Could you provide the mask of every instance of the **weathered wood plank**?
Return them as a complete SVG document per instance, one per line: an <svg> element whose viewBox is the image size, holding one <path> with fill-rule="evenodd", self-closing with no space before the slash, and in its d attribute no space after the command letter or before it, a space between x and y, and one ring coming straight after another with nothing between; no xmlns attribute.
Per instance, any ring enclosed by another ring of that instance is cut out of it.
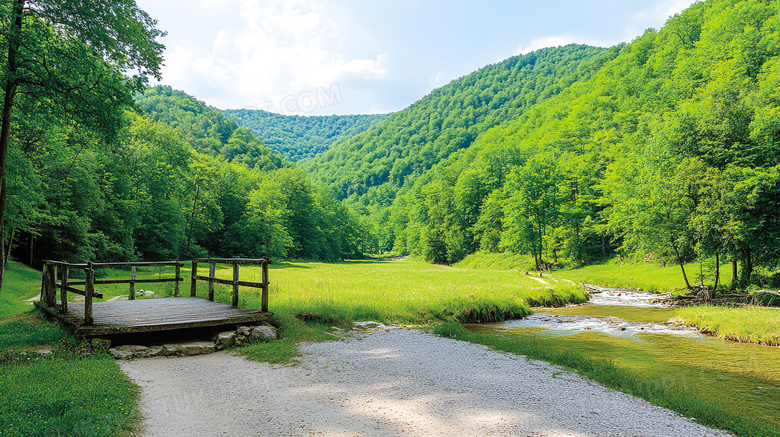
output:
<svg viewBox="0 0 780 437"><path fill-rule="evenodd" d="M240 286L244 286L258 288L262 288L265 284L261 282L237 281L227 279L215 278L211 278L207 276L196 276L196 279L206 281L212 280L214 282L226 285L232 285L235 283Z"/></svg>
<svg viewBox="0 0 780 437"><path fill-rule="evenodd" d="M197 262L193 260L192 262L191 275L191 297L196 297L197 293L197 277L198 279L197 270Z"/></svg>
<svg viewBox="0 0 780 437"><path fill-rule="evenodd" d="M157 279L132 279L122 280L118 279L104 280L95 280L94 284L98 285L103 284L120 284L143 283L164 283L178 281L183 281L183 278L159 278Z"/></svg>
<svg viewBox="0 0 780 437"><path fill-rule="evenodd" d="M121 301L97 302L93 304L93 326L84 324L82 308L73 307L70 314L64 315L55 310L51 310L52 315L69 325L77 332L88 336L117 334L121 333L150 332L178 329L184 329L242 323L251 323L266 320L271 317L273 313L256 309L242 309L234 308L229 305L213 302L201 298L181 297L175 298L141 299Z"/></svg>
<svg viewBox="0 0 780 437"><path fill-rule="evenodd" d="M92 312L93 306L94 278L95 272L91 263L88 263L88 267L86 268L87 280L86 278L85 293L84 318L84 325L92 325L94 321Z"/></svg>
<svg viewBox="0 0 780 437"><path fill-rule="evenodd" d="M234 262L233 266L233 270L232 301L232 306L237 309L239 302L239 284L238 286L240 264Z"/></svg>
<svg viewBox="0 0 780 437"><path fill-rule="evenodd" d="M67 285L66 287L67 291L83 296L86 296L85 291L71 286L72 285ZM94 298L103 299L103 294L101 293L95 292L93 289L93 293L92 295ZM61 283L56 285L61 286ZM72 282L68 284L73 284Z"/></svg>
<svg viewBox="0 0 780 437"><path fill-rule="evenodd" d="M262 298L261 309L264 311L268 311L268 307L269 303L268 301L269 297L269 266L270 262L262 264Z"/></svg>

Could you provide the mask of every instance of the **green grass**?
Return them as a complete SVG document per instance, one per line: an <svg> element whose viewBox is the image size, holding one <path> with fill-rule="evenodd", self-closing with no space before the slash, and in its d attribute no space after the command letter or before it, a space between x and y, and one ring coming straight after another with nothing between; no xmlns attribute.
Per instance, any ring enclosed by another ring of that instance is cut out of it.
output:
<svg viewBox="0 0 780 437"><path fill-rule="evenodd" d="M140 418L136 410L137 388L119 369L117 364L111 357L102 354L84 358L68 357L63 359L53 358L30 363L0 364L0 392L4 394L0 399L0 434L8 436L113 436L131 430Z"/></svg>
<svg viewBox="0 0 780 437"><path fill-rule="evenodd" d="M33 306L25 300L40 294L41 272L23 265L20 263L9 261L6 267L3 286L0 292L0 319L29 311Z"/></svg>
<svg viewBox="0 0 780 437"><path fill-rule="evenodd" d="M478 252L468 256L463 260L455 264L455 267L462 268L477 269L511 270L513 269L521 271L532 271L536 270L533 258L528 255L515 254L511 253L494 253Z"/></svg>
<svg viewBox="0 0 780 437"><path fill-rule="evenodd" d="M585 295L579 287L562 284L550 289L516 271L475 270L433 265L420 261L407 259L402 261L351 261L331 264L315 263L275 263L270 273L271 283L269 297L271 310L280 315L294 315L300 313L310 313L320 315L324 324L337 325L359 320L373 320L386 323L425 324L436 323L454 318L462 322L478 322L497 321L520 317L531 312L529 306L561 304L572 301L584 301ZM241 301L248 307L260 307L260 290L241 289ZM242 280L259 281L259 268L242 268ZM218 275L229 275L228 270L220 270Z"/></svg>
<svg viewBox="0 0 780 437"><path fill-rule="evenodd" d="M707 305L702 305L676 309L675 314L687 324L695 325L704 331L725 339L743 342L750 342L768 345L780 346L780 309L754 306L740 307L727 307Z"/></svg>
<svg viewBox="0 0 780 437"><path fill-rule="evenodd" d="M273 263L270 276L269 308L276 314L271 322L280 328L282 341L256 344L241 348L240 352L255 360L277 362L288 361L298 355L296 344L301 341L321 341L335 338L328 333L333 326L348 329L353 321L372 320L388 324L430 325L453 319L463 322L487 322L518 318L530 313L530 306L553 305L584 301L585 295L581 289L561 283L550 289L516 271L476 270L433 265L417 260L408 259L401 261L351 261L331 264L299 262ZM256 308L260 306L260 290L242 289L240 302L247 307ZM242 268L241 280L260 281L260 271L256 268ZM217 301L229 302L230 296L227 287L217 286L215 292ZM304 313L316 320L304 322L293 316ZM229 269L217 270L217 275L226 278L233 274ZM199 295L205 295L205 285L198 290Z"/></svg>
<svg viewBox="0 0 780 437"><path fill-rule="evenodd" d="M679 265L669 265L662 267L656 262L643 262L639 261L623 262L615 259L605 263L555 271L553 275L577 282L585 282L608 287L617 287L636 288L651 292L667 292L685 288L685 282ZM700 271L698 264L687 264L685 268L691 285L697 284L695 279ZM725 279L726 275L722 270L721 275L721 282Z"/></svg>
<svg viewBox="0 0 780 437"><path fill-rule="evenodd" d="M39 345L55 345L72 339L70 333L58 324L52 323L44 319L38 310L32 310L25 313L8 319L0 320L0 352L12 348L21 348Z"/></svg>
<svg viewBox="0 0 780 437"><path fill-rule="evenodd" d="M694 394L679 389L655 378L649 378L616 365L610 361L586 356L570 350L555 350L518 338L507 338L470 332L457 322L448 322L434 327L433 332L440 336L482 344L495 349L542 360L569 368L604 385L645 399L654 404L671 409L687 417L695 417L699 423L727 430L739 436L748 436L755 437L780 435L780 430L754 420L734 414L711 400L706 400Z"/></svg>
<svg viewBox="0 0 780 437"><path fill-rule="evenodd" d="M0 292L0 394L0 436L108 436L125 435L135 427L140 419L137 409L138 388L123 374L114 360L106 354L83 355L84 347L69 332L58 325L45 320L42 315L24 300L40 293L41 273L17 263L9 262L3 288ZM53 350L52 354L38 357L37 350L42 348Z"/></svg>

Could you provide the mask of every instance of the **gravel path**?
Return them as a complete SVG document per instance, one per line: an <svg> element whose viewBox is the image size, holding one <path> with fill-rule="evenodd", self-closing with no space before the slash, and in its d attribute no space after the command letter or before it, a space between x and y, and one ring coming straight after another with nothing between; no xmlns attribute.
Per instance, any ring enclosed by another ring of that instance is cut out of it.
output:
<svg viewBox="0 0 780 437"><path fill-rule="evenodd" d="M394 436L398 435L427 436L725 436L729 434L703 427L671 412L625 394L608 389L548 364L490 350L484 346L438 337L415 330L379 328L337 341L304 345L300 364L283 366L252 362L225 352L184 358L152 358L120 363L122 369L142 388L141 407L145 436Z"/></svg>

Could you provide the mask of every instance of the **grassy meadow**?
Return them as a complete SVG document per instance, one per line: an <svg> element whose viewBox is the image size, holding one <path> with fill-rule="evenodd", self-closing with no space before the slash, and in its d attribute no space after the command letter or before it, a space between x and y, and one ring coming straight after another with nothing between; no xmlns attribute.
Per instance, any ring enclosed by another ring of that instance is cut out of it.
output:
<svg viewBox="0 0 780 437"><path fill-rule="evenodd" d="M325 341L334 338L332 327L349 328L353 321L368 320L425 327L441 335L486 344L497 349L531 356L569 367L604 384L648 399L709 424L729 429L740 435L773 435L771 431L737 417L729 416L706 403L669 388L658 391L659 385L605 361L547 350L540 346L486 337L465 331L460 323L499 321L529 314L532 306L554 306L586 299L581 287L559 279L664 291L680 286L679 268L640 263L608 264L557 271L543 278L549 285L539 282L538 276L525 275L524 258L480 255L454 267L433 265L411 258L399 261L379 260L327 263L301 262L278 262L271 265L269 307L275 314L271 322L280 328L281 341L252 344L238 350L252 360L284 363L296 357L300 341ZM46 321L24 301L38 293L40 273L11 262L8 278L0 297L0 390L11 394L0 399L0 435L124 435L141 420L136 410L137 389L121 372L117 364L105 354L82 355L83 348L69 333ZM240 306L260 307L260 290L241 287ZM106 299L127 293L128 285L98 285ZM172 277L173 269L139 269L138 277ZM173 284L149 284L157 297L173 296ZM241 280L260 282L260 268L242 267ZM216 284L216 301L231 302L230 287ZM106 270L98 273L99 278L128 278L129 271ZM189 269L182 269L181 295L189 295ZM48 345L55 353L40 359L29 352ZM231 279L232 269L218 265L217 276ZM207 296L207 283L198 285L198 296ZM691 323L701 323L692 318L697 308L689 308ZM770 330L777 328L763 325L757 329ZM147 288L141 283L135 289ZM755 316L746 314L745 321Z"/></svg>
<svg viewBox="0 0 780 437"><path fill-rule="evenodd" d="M754 306L738 307L727 307L707 305L702 305L677 309L675 314L687 324L695 325L705 332L725 339L742 342L752 342L767 345L780 346L780 309Z"/></svg>

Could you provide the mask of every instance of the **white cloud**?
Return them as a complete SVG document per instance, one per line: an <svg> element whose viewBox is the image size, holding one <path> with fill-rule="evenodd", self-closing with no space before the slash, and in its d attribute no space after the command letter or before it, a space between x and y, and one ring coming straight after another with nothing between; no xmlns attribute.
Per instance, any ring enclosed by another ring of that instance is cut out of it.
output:
<svg viewBox="0 0 780 437"><path fill-rule="evenodd" d="M210 5L229 3L234 7L240 7L240 14L234 16L234 22L218 31L209 50L200 50L199 55L179 45L169 50L166 55L168 67L164 71L165 80L185 89L202 89L205 82L215 92L207 98L210 104L224 108L236 106L235 102L244 102L243 106L263 105L266 109L279 110L283 99L322 90L330 90L333 84L354 79L377 79L387 75L387 60L381 53L371 58L351 56L341 49L342 32L337 22L330 17L324 6L311 0L289 0L234 2L227 0L206 0ZM190 88L188 84L202 84Z"/></svg>

